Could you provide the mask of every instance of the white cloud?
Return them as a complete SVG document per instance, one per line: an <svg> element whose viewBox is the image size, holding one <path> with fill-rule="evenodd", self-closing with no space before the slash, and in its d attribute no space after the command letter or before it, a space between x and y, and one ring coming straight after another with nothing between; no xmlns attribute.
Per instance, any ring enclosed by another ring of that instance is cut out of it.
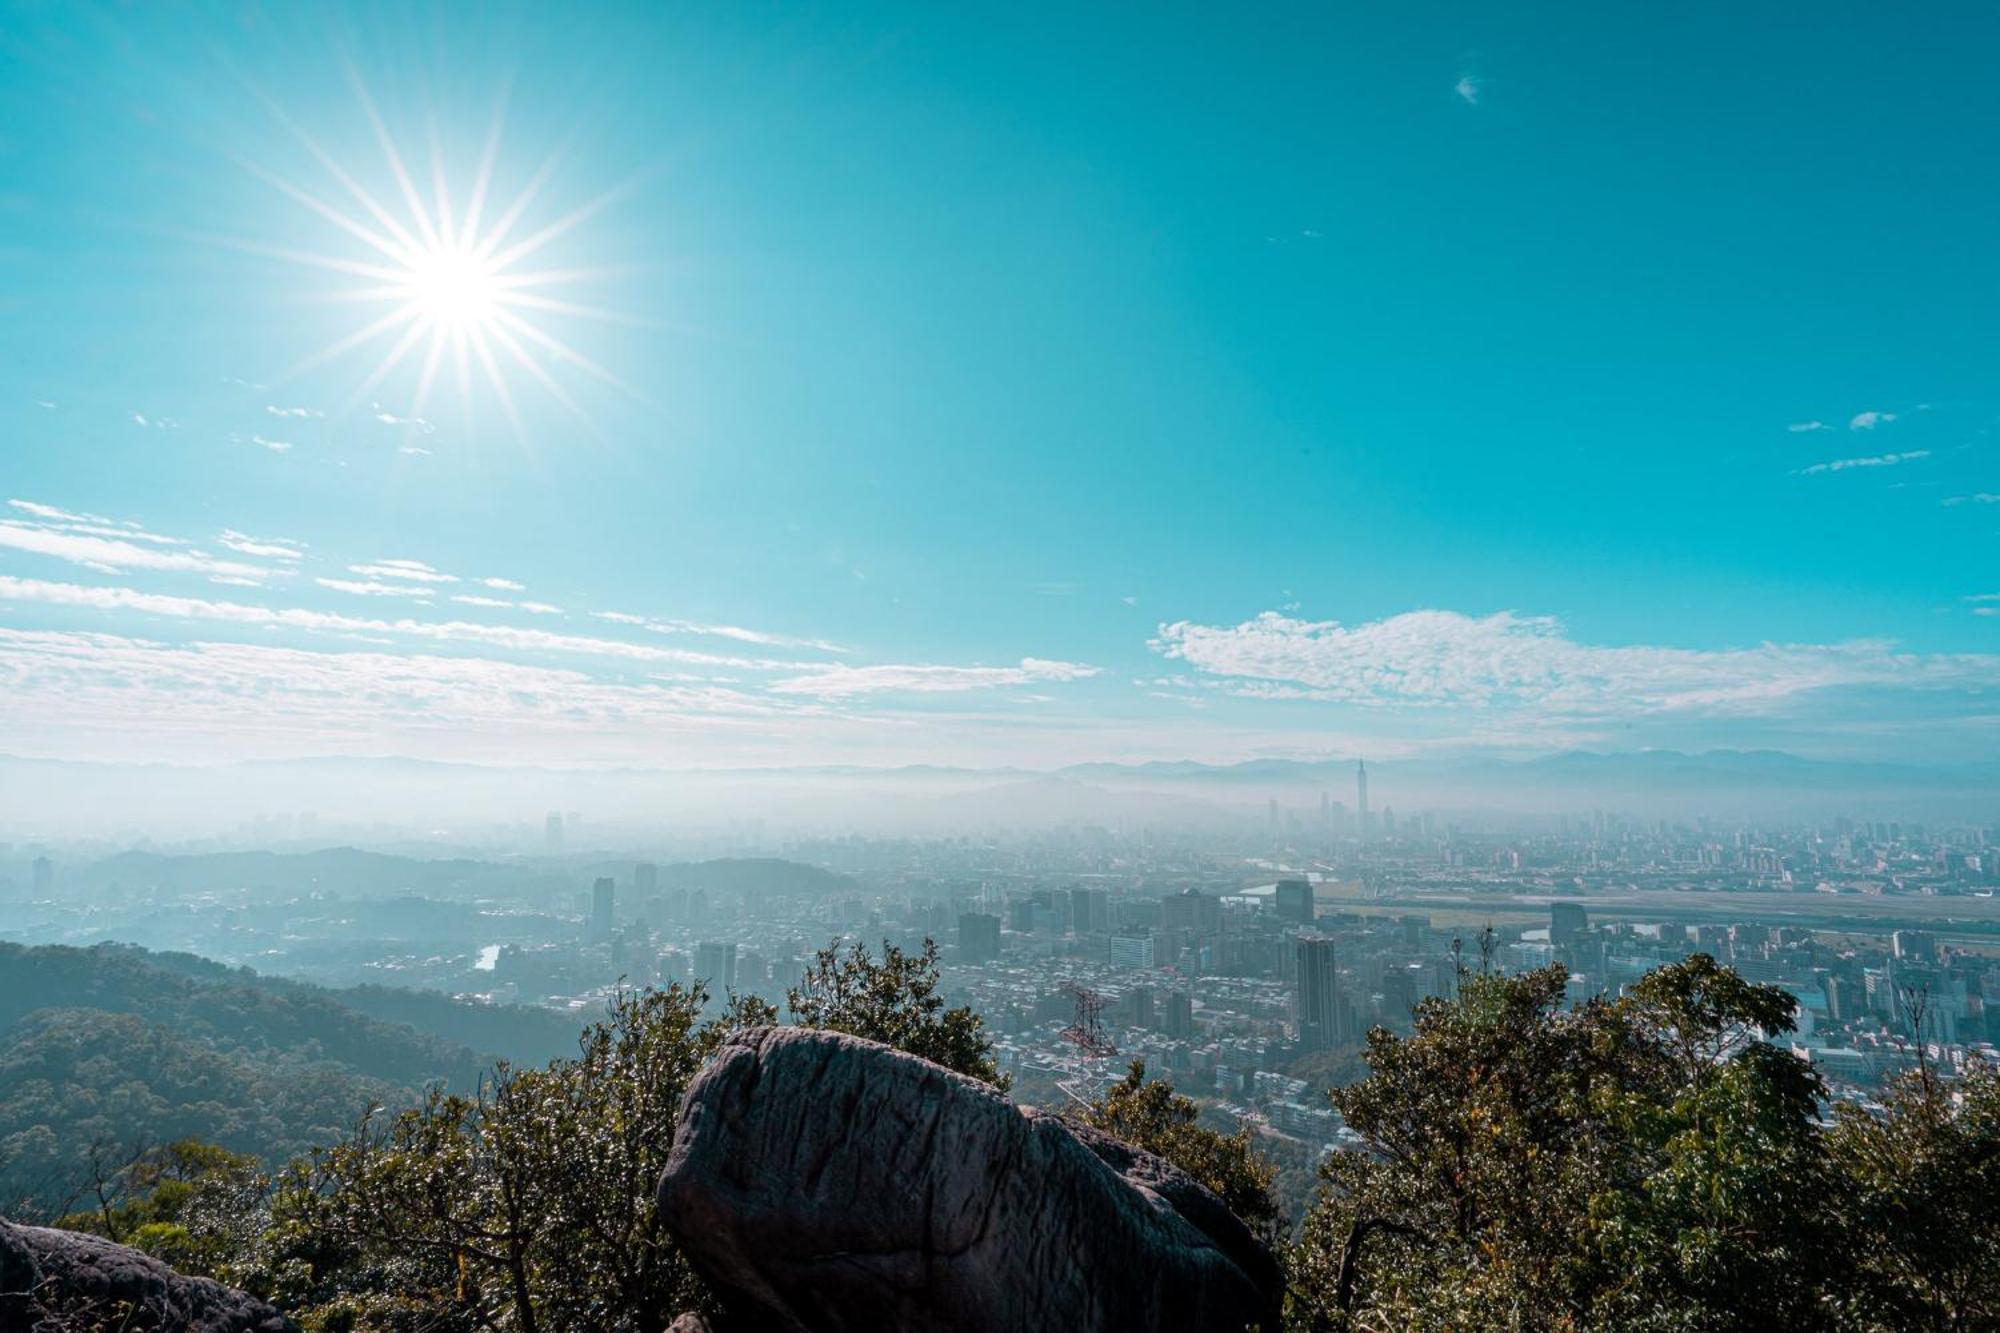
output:
<svg viewBox="0 0 2000 1333"><path fill-rule="evenodd" d="M41 503L15 498L8 501L9 506L22 511L36 518L58 523L111 525L113 520L89 513L75 513Z"/></svg>
<svg viewBox="0 0 2000 1333"><path fill-rule="evenodd" d="M485 578L478 580L482 586L496 590L517 592L526 591L525 585L508 579L494 577L496 578Z"/></svg>
<svg viewBox="0 0 2000 1333"><path fill-rule="evenodd" d="M752 670L806 670L817 664L728 657L686 650L515 627L459 621L437 622L402 619L391 621L297 608L273 608L243 603L213 601L150 593L123 587L93 587L0 576L0 599L157 615L179 619L293 629L310 633L402 636L440 642L476 643L524 653L545 652L595 656L603 658Z"/></svg>
<svg viewBox="0 0 2000 1333"><path fill-rule="evenodd" d="M290 539L280 538L260 538L232 530L225 530L217 539L219 544L240 554L266 558L296 561L302 557L304 544Z"/></svg>
<svg viewBox="0 0 2000 1333"><path fill-rule="evenodd" d="M425 434L431 434L435 429L432 423L422 418L413 416L409 417L400 416L379 408L375 411L375 419L382 424L397 427L411 427Z"/></svg>
<svg viewBox="0 0 2000 1333"><path fill-rule="evenodd" d="M1895 422L1898 418L1898 413L1879 411L1864 411L1851 418L1848 424L1849 431L1863 431L1874 430L1877 426Z"/></svg>
<svg viewBox="0 0 2000 1333"><path fill-rule="evenodd" d="M145 535L130 531L119 538L11 521L0 520L0 546L63 560L101 572L116 572L136 569L218 575L251 580L265 579L272 572L262 567L217 558L195 550L162 550L134 543L126 537L145 539Z"/></svg>
<svg viewBox="0 0 2000 1333"><path fill-rule="evenodd" d="M2000 504L2000 493L1979 492L1971 494L1949 497L1940 501L1941 506L1954 507L1969 503L1976 504Z"/></svg>
<svg viewBox="0 0 2000 1333"><path fill-rule="evenodd" d="M1135 595L1126 595L1118 599L1127 606L1137 606L1139 598Z"/></svg>
<svg viewBox="0 0 2000 1333"><path fill-rule="evenodd" d="M284 407L276 405L267 405L265 411L271 415L282 418L321 418L324 414L321 410L308 407Z"/></svg>
<svg viewBox="0 0 2000 1333"><path fill-rule="evenodd" d="M1680 710L1740 712L1768 709L1808 692L1839 687L1988 689L2000 685L2000 655L1915 654L1872 639L1833 644L1763 644L1753 648L1701 650L1649 645L1609 647L1575 643L1555 619L1502 613L1477 618L1450 611L1422 610L1356 626L1298 620L1271 612L1234 626L1204 626L1185 621L1162 625L1152 648L1214 678L1218 688L1247 697L1425 708L1523 706L1571 716L1638 715Z"/></svg>
<svg viewBox="0 0 2000 1333"><path fill-rule="evenodd" d="M106 633L0 630L0 723L10 736L51 736L65 753L91 734L108 737L122 753L167 738L206 749L287 750L300 753L467 752L465 747L502 745L516 758L521 742L546 738L563 754L592 739L630 754L679 731L770 731L817 718L836 725L839 720L815 704L766 698L706 682L630 684L600 680L578 670L465 657L208 642L170 645Z"/></svg>
<svg viewBox="0 0 2000 1333"><path fill-rule="evenodd" d="M295 446L290 442L270 439L265 437L260 434L253 434L250 438L250 442L272 452L282 453L291 451Z"/></svg>
<svg viewBox="0 0 2000 1333"><path fill-rule="evenodd" d="M1898 453L1890 453L1876 456L1847 458L1818 463L1798 470L1797 474L1806 476L1833 473L1860 468L1876 468L1925 459L1931 456L1931 450L1915 450Z"/></svg>
<svg viewBox="0 0 2000 1333"><path fill-rule="evenodd" d="M1018 667L1001 667L922 665L830 666L771 683L772 692L830 698L889 692L926 693L955 692L1024 685L1044 681L1072 681L1097 675L1100 669L1089 665L1024 657Z"/></svg>
<svg viewBox="0 0 2000 1333"><path fill-rule="evenodd" d="M844 653L848 650L839 645L820 639L802 638L755 630L733 625L659 619L618 611L602 611L592 613L594 617L608 622L642 628L658 634L719 637L767 647L801 648L836 654Z"/></svg>
<svg viewBox="0 0 2000 1333"><path fill-rule="evenodd" d="M356 596L429 598L434 595L431 588L404 584L391 584L374 581L356 581L325 577L314 579L319 586Z"/></svg>
<svg viewBox="0 0 2000 1333"><path fill-rule="evenodd" d="M1465 74L1458 79L1453 90L1456 96L1466 105L1475 105L1479 103L1483 85L1483 80L1471 74Z"/></svg>
<svg viewBox="0 0 2000 1333"><path fill-rule="evenodd" d="M441 572L423 562L403 559L382 559L369 564L348 566L349 572L373 578L385 578L432 584L447 584L460 582L457 576Z"/></svg>
<svg viewBox="0 0 2000 1333"><path fill-rule="evenodd" d="M562 608L555 605L537 601L523 601L517 604L519 609L535 614L544 615L562 615Z"/></svg>
<svg viewBox="0 0 2000 1333"><path fill-rule="evenodd" d="M1814 419L1809 421L1789 424L1786 429L1793 433L1802 433L1832 430L1831 426L1822 421Z"/></svg>
<svg viewBox="0 0 2000 1333"><path fill-rule="evenodd" d="M484 608L499 609L513 608L514 602L478 595L453 595L450 599L453 603Z"/></svg>

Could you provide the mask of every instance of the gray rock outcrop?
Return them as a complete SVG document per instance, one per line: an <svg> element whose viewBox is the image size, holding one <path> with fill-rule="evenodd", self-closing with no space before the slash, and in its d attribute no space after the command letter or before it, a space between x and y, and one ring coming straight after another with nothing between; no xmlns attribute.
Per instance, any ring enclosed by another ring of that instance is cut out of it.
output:
<svg viewBox="0 0 2000 1333"><path fill-rule="evenodd" d="M727 1326L798 1333L976 1333L1046 1329L1077 1333L1164 1329L1203 1333L1275 1327L1282 1282L1274 1260L1215 1196L1165 1161L1051 1116L1017 1108L986 1085L874 1042L797 1028L766 1028L735 1034L690 1088L660 1192L663 1220L732 1316Z"/></svg>
<svg viewBox="0 0 2000 1333"><path fill-rule="evenodd" d="M296 1326L268 1304L208 1279L184 1276L147 1255L96 1235L0 1222L0 1329L30 1333L67 1333L110 1329L164 1333L296 1333Z"/></svg>

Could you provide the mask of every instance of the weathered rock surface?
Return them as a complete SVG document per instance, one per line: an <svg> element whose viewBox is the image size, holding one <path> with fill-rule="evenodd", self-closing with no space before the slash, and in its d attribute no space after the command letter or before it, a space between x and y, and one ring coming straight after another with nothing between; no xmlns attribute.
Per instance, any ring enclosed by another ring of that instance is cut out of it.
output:
<svg viewBox="0 0 2000 1333"><path fill-rule="evenodd" d="M164 1333L296 1333L296 1326L268 1304L208 1279L184 1276L143 1253L93 1235L0 1222L0 1329L25 1333L68 1333L99 1328Z"/></svg>
<svg viewBox="0 0 2000 1333"><path fill-rule="evenodd" d="M664 1221L741 1327L799 1333L973 1333L1046 1329L1075 1333L1170 1329L1195 1333L1274 1325L1282 1282L1276 1264L1221 1201L1169 1163L1102 1135L1075 1130L1054 1116L1022 1110L978 1082L870 1041L795 1028L768 1028L736 1034L690 1088L659 1193Z"/></svg>

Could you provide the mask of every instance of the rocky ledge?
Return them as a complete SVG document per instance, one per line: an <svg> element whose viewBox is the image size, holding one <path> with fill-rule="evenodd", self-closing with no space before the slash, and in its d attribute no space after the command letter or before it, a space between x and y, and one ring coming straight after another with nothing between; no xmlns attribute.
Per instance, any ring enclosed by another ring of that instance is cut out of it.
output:
<svg viewBox="0 0 2000 1333"><path fill-rule="evenodd" d="M1213 1194L1161 1158L1014 1104L986 1085L871 1041L794 1028L766 1028L735 1034L689 1089L660 1193L663 1220L727 1309L719 1327L788 1333L982 1333L1040 1329L1085 1333L1156 1329L1236 1333L1255 1325L1274 1329L1282 1285L1276 1262Z"/></svg>
<svg viewBox="0 0 2000 1333"><path fill-rule="evenodd" d="M296 1326L273 1307L209 1279L184 1276L144 1253L93 1235L0 1222L0 1329L25 1333L92 1333L100 1329L155 1333L296 1333Z"/></svg>

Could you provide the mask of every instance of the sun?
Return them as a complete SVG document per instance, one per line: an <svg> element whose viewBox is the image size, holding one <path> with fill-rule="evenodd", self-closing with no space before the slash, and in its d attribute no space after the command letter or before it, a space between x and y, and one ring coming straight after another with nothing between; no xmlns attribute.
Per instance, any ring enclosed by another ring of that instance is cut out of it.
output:
<svg viewBox="0 0 2000 1333"><path fill-rule="evenodd" d="M414 255L406 291L420 318L438 329L491 329L500 300L499 276L479 254L449 244Z"/></svg>
<svg viewBox="0 0 2000 1333"><path fill-rule="evenodd" d="M469 412L475 383L483 383L518 431L523 427L515 395L517 374L580 417L582 412L557 372L577 372L638 397L628 385L544 326L552 318L638 323L631 315L569 299L564 288L628 271L616 267L535 269L527 262L614 201L631 181L528 231L560 159L547 160L501 208L492 207L504 115L497 109L475 169L455 175L470 186L460 195L433 130L423 186L357 75L351 75L355 93L379 148L392 192L377 193L305 132L280 115L340 193L310 189L285 176L251 167L255 174L337 230L352 247L349 253L316 252L238 241L241 248L341 275L352 282L330 295L337 302L385 307L382 312L294 366L282 378L290 378L372 346L387 346L354 390L353 402L362 404L400 367L414 359L419 368L407 413L421 419L448 366Z"/></svg>

